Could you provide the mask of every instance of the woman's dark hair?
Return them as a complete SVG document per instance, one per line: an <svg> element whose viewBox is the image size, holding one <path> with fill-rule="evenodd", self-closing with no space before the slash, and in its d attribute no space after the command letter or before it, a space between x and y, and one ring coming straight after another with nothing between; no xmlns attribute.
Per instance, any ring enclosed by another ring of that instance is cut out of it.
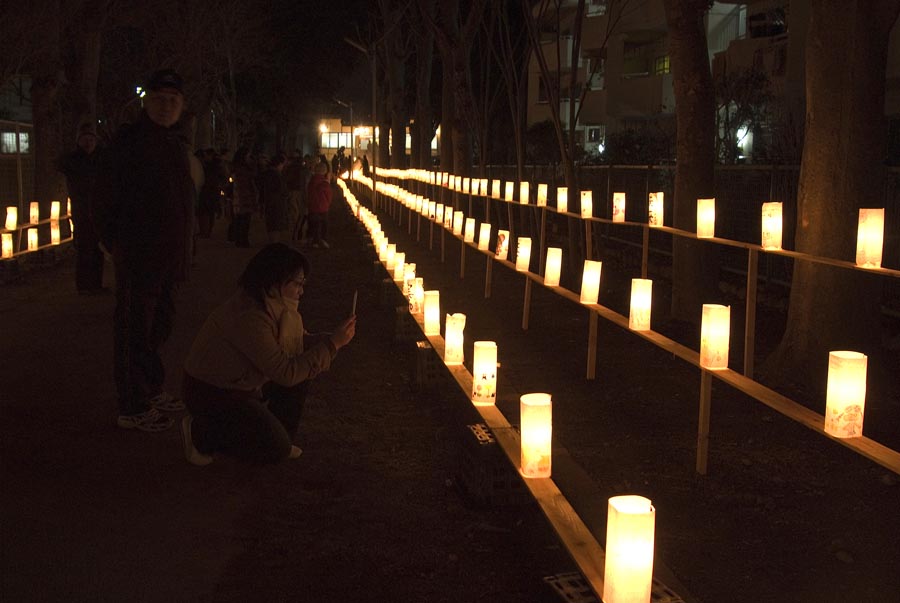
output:
<svg viewBox="0 0 900 603"><path fill-rule="evenodd" d="M274 286L279 287L288 280L302 270L306 277L309 273L310 267L308 259L299 251L283 243L273 243L264 247L251 259L238 280L238 284L249 296L262 305L265 299L268 290Z"/></svg>

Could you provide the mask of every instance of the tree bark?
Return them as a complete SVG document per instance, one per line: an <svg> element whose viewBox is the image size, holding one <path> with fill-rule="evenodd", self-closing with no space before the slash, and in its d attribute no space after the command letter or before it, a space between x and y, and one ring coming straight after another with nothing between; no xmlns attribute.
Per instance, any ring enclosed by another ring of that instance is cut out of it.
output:
<svg viewBox="0 0 900 603"><path fill-rule="evenodd" d="M44 25L34 33L42 39L35 59L31 91L33 118L33 141L35 168L34 176L35 188L35 195L38 201L45 202L62 199L64 195L64 182L62 176L56 169L56 161L62 150L60 126L60 112L57 101L57 97L62 81L62 64L60 56L60 0L52 0L46 8Z"/></svg>

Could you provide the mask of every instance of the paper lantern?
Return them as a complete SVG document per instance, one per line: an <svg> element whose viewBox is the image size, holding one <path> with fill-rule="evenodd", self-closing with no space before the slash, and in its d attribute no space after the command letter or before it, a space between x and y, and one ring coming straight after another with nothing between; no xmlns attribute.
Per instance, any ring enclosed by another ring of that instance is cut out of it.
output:
<svg viewBox="0 0 900 603"><path fill-rule="evenodd" d="M58 220L60 216L60 201L51 201L51 207L50 218Z"/></svg>
<svg viewBox="0 0 900 603"><path fill-rule="evenodd" d="M563 213L568 212L568 191L567 187L557 187L557 211Z"/></svg>
<svg viewBox="0 0 900 603"><path fill-rule="evenodd" d="M831 351L829 355L829 363L826 396L826 408L824 429L826 433L838 438L850 438L862 436L866 392L867 356L861 353L850 351Z"/></svg>
<svg viewBox="0 0 900 603"><path fill-rule="evenodd" d="M491 194L491 198L499 200L500 198L500 188L501 184L499 180L494 180L492 183Z"/></svg>
<svg viewBox="0 0 900 603"><path fill-rule="evenodd" d="M664 225L664 192L655 192L653 193L649 193L648 216L648 225L652 227L660 227Z"/></svg>
<svg viewBox="0 0 900 603"><path fill-rule="evenodd" d="M402 281L404 277L405 271L405 252L397 252L394 257L393 280L396 281Z"/></svg>
<svg viewBox="0 0 900 603"><path fill-rule="evenodd" d="M560 277L562 257L562 248L551 247L547 249L546 256L546 262L544 280L545 286L559 286L560 281Z"/></svg>
<svg viewBox="0 0 900 603"><path fill-rule="evenodd" d="M465 242L474 242L475 230L475 218L465 218L464 239Z"/></svg>
<svg viewBox="0 0 900 603"><path fill-rule="evenodd" d="M459 192L461 189L462 181L462 177L460 176L455 176L454 179L454 183L453 190Z"/></svg>
<svg viewBox="0 0 900 603"><path fill-rule="evenodd" d="M780 202L767 202L762 204L761 217L761 245L763 249L782 249L783 220L783 204Z"/></svg>
<svg viewBox="0 0 900 603"><path fill-rule="evenodd" d="M536 204L539 207L543 207L547 206L547 201L548 185L545 183L539 183L537 187L537 191Z"/></svg>
<svg viewBox="0 0 900 603"><path fill-rule="evenodd" d="M444 212L445 208L444 204L438 203L435 208L435 213L434 220L438 223L442 223L444 218Z"/></svg>
<svg viewBox="0 0 900 603"><path fill-rule="evenodd" d="M453 212L452 207L446 205L445 209L444 220L444 227L449 230L452 230L453 218Z"/></svg>
<svg viewBox="0 0 900 603"><path fill-rule="evenodd" d="M425 335L440 335L440 315L439 290L431 290L429 291L424 291L423 299L424 301L424 329Z"/></svg>
<svg viewBox="0 0 900 603"><path fill-rule="evenodd" d="M426 201L427 205L428 218L433 221L436 216L436 207L437 203L434 201Z"/></svg>
<svg viewBox="0 0 900 603"><path fill-rule="evenodd" d="M530 393L520 397L521 449L521 474L527 478L549 478L551 474L552 405L551 395L547 393Z"/></svg>
<svg viewBox="0 0 900 603"><path fill-rule="evenodd" d="M17 207L9 206L6 209L6 213L5 228L8 230L16 230L18 223L18 211Z"/></svg>
<svg viewBox="0 0 900 603"><path fill-rule="evenodd" d="M462 234L464 223L464 215L462 211L455 211L453 215L453 234L458 236Z"/></svg>
<svg viewBox="0 0 900 603"><path fill-rule="evenodd" d="M37 228L28 228L27 231L27 248L30 252L38 249L38 233Z"/></svg>
<svg viewBox="0 0 900 603"><path fill-rule="evenodd" d="M469 193L471 189L470 182L470 178L465 176L462 180L462 192L467 194Z"/></svg>
<svg viewBox="0 0 900 603"><path fill-rule="evenodd" d="M487 197L489 192L488 189L488 178L481 178L479 182L480 182L479 187L481 195Z"/></svg>
<svg viewBox="0 0 900 603"><path fill-rule="evenodd" d="M884 231L884 218L885 212L884 208L872 209L866 209L860 208L859 213L858 232L856 254L856 262L857 266L869 268L880 268L882 259Z"/></svg>
<svg viewBox="0 0 900 603"><path fill-rule="evenodd" d="M478 179L474 179L474 177L471 181L471 188L470 190L471 194L475 195L479 195L480 187L480 180Z"/></svg>
<svg viewBox="0 0 900 603"><path fill-rule="evenodd" d="M385 262L387 259L388 247L389 243L387 239L383 238L378 245L379 250L378 255L380 261Z"/></svg>
<svg viewBox="0 0 900 603"><path fill-rule="evenodd" d="M593 216L593 210L592 191L580 191L580 214L582 218L589 218Z"/></svg>
<svg viewBox="0 0 900 603"><path fill-rule="evenodd" d="M489 250L490 240L491 225L488 223L482 223L480 226L478 243L477 248L480 250Z"/></svg>
<svg viewBox="0 0 900 603"><path fill-rule="evenodd" d="M445 172L441 172L441 178L442 186L446 188L449 184L449 173Z"/></svg>
<svg viewBox="0 0 900 603"><path fill-rule="evenodd" d="M724 306L716 304L703 304L702 311L700 354L700 367L712 370L728 369L728 363L730 328L730 306Z"/></svg>
<svg viewBox="0 0 900 603"><path fill-rule="evenodd" d="M507 260L509 247L509 231L505 230L499 230L498 233L495 256L500 260Z"/></svg>
<svg viewBox="0 0 900 603"><path fill-rule="evenodd" d="M525 205L529 204L530 198L530 187L529 182L520 182L520 186L519 203Z"/></svg>
<svg viewBox="0 0 900 603"><path fill-rule="evenodd" d="M71 236L74 236L74 231L75 231L73 222L70 218L68 221L69 225L69 231Z"/></svg>
<svg viewBox="0 0 900 603"><path fill-rule="evenodd" d="M474 345L473 362L473 387L471 399L475 405L493 405L496 400L497 368L497 344L492 341L476 341Z"/></svg>
<svg viewBox="0 0 900 603"><path fill-rule="evenodd" d="M394 267L396 254L396 244L390 242L387 246L386 256L385 260L386 268L389 272L392 272Z"/></svg>
<svg viewBox="0 0 900 603"><path fill-rule="evenodd" d="M13 257L14 252L13 247L13 239L11 233L2 233L2 258L9 258Z"/></svg>
<svg viewBox="0 0 900 603"><path fill-rule="evenodd" d="M582 283L580 297L580 302L584 304L595 304L598 302L600 281L602 265L602 261L584 260Z"/></svg>
<svg viewBox="0 0 900 603"><path fill-rule="evenodd" d="M515 269L518 271L528 271L530 263L531 243L531 239L527 237L519 237L517 241L517 247Z"/></svg>
<svg viewBox="0 0 900 603"><path fill-rule="evenodd" d="M466 319L466 315L461 313L446 314L445 329L445 338L444 361L446 365L459 365L463 364L464 356L463 345L464 347L464 330Z"/></svg>
<svg viewBox="0 0 900 603"><path fill-rule="evenodd" d="M630 308L629 321L629 329L637 331L647 331L651 329L652 291L652 280L648 279L633 278L631 286Z"/></svg>
<svg viewBox="0 0 900 603"><path fill-rule="evenodd" d="M697 220L696 233L698 238L711 238L715 236L715 198L697 199Z"/></svg>
<svg viewBox="0 0 900 603"><path fill-rule="evenodd" d="M635 495L625 495L609 498L608 509L603 598L604 603L650 603L651 597L655 531L655 510L648 498Z"/></svg>
<svg viewBox="0 0 900 603"><path fill-rule="evenodd" d="M505 184L505 189L504 200L508 202L512 202L514 195L514 182L508 181Z"/></svg>
<svg viewBox="0 0 900 603"><path fill-rule="evenodd" d="M60 229L59 220L51 220L51 245L60 245Z"/></svg>
<svg viewBox="0 0 900 603"><path fill-rule="evenodd" d="M414 280L415 280L416 267L416 263L409 262L404 264L403 279L403 295L408 297Z"/></svg>
<svg viewBox="0 0 900 603"><path fill-rule="evenodd" d="M613 195L613 213L612 218L613 222L621 223L625 221L626 193L622 192L615 192Z"/></svg>
<svg viewBox="0 0 900 603"><path fill-rule="evenodd" d="M71 199L69 198L67 198L67 202L66 213L67 215L71 215Z"/></svg>
<svg viewBox="0 0 900 603"><path fill-rule="evenodd" d="M409 310L411 314L419 314L423 313L424 305L424 289L423 278L419 277L415 277L411 285L408 297L409 303Z"/></svg>
<svg viewBox="0 0 900 603"><path fill-rule="evenodd" d="M31 224L38 224L40 220L40 209L39 202L35 201L30 203L30 216L29 214Z"/></svg>

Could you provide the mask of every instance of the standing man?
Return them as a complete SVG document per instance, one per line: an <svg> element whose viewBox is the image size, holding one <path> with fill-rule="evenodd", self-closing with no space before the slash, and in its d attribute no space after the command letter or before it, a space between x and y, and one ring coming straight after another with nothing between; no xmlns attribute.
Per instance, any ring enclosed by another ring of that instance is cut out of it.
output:
<svg viewBox="0 0 900 603"><path fill-rule="evenodd" d="M182 78L171 68L155 72L149 79L143 112L137 122L121 129L111 147L108 161L100 182L97 217L102 244L113 255L116 278L116 306L114 316L114 373L118 396L119 413L117 423L122 428L154 432L168 429L174 422L158 411L175 412L185 408L180 400L163 391L165 375L159 349L171 333L175 309L173 295L176 284L186 279L189 266L194 191L187 140L183 133L181 118L184 107Z"/></svg>
<svg viewBox="0 0 900 603"><path fill-rule="evenodd" d="M97 139L95 127L91 122L80 124L76 137L77 148L72 152L62 157L59 163L59 171L65 175L68 194L71 201L74 241L76 252L76 287L79 294L95 294L105 292L102 285L104 257L98 245L99 239L93 220L97 179L101 168L101 153L97 148Z"/></svg>

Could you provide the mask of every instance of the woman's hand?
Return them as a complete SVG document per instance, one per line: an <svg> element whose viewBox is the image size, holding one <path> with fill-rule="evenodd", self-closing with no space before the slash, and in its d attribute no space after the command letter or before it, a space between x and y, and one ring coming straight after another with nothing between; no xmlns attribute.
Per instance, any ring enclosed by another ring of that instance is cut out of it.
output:
<svg viewBox="0 0 900 603"><path fill-rule="evenodd" d="M340 323L335 330L330 336L330 338L336 349L339 349L351 341L355 334L356 316L354 315Z"/></svg>

